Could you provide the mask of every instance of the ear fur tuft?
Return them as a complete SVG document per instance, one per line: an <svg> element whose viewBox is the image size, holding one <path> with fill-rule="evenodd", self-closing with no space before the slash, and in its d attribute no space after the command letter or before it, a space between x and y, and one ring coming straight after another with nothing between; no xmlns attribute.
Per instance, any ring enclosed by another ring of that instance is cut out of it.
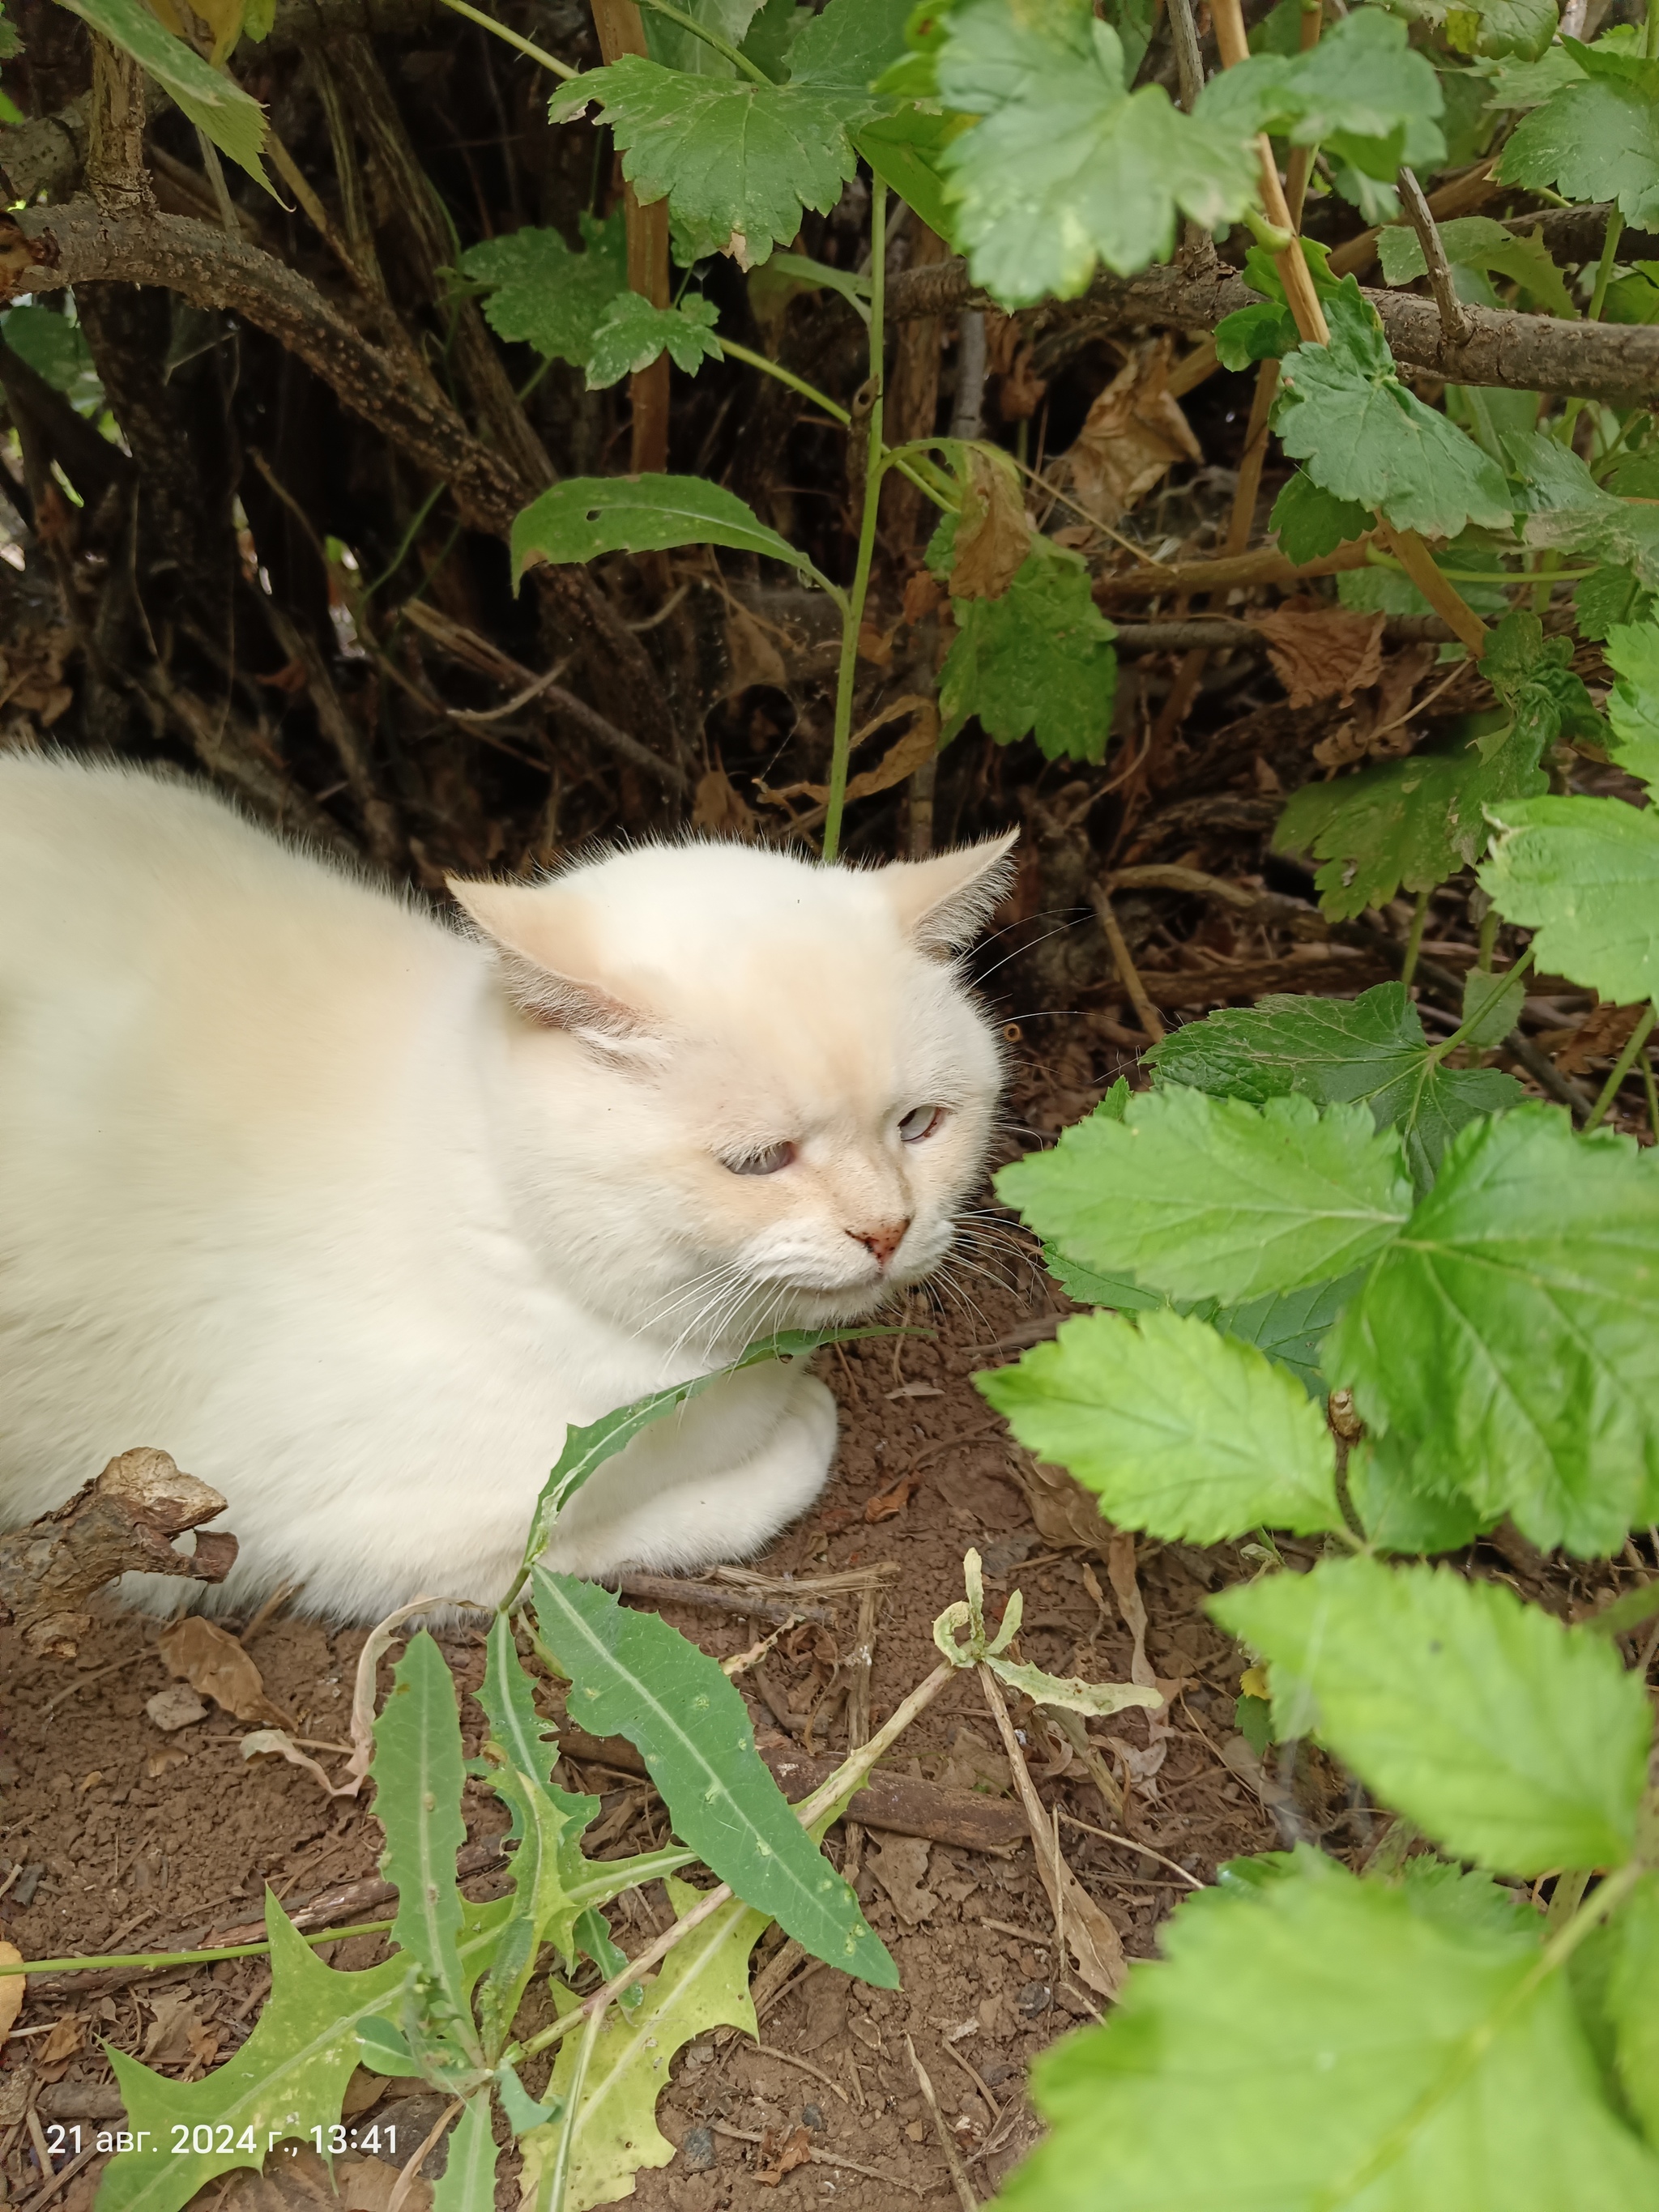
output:
<svg viewBox="0 0 1659 2212"><path fill-rule="evenodd" d="M521 1012L547 1026L564 1029L594 1044L611 1048L649 1035L654 1025L592 976L586 920L580 900L553 884L526 884L465 879L451 875L446 884L477 931L493 945L507 994Z"/></svg>
<svg viewBox="0 0 1659 2212"><path fill-rule="evenodd" d="M902 927L922 951L945 958L961 951L978 936L1012 884L1014 869L1012 855L1019 834L1016 832L921 861L893 863L880 872L880 878Z"/></svg>

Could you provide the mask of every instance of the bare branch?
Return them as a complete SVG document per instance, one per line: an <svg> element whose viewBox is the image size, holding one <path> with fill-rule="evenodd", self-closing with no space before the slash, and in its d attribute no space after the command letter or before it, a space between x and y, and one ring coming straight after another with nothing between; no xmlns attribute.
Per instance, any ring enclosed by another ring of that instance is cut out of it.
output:
<svg viewBox="0 0 1659 2212"><path fill-rule="evenodd" d="M1397 174L1400 200L1423 253L1429 281L1448 342L1460 346L1467 343L1471 331L1466 307L1458 296L1438 228L1420 185L1410 167L1402 165Z"/></svg>

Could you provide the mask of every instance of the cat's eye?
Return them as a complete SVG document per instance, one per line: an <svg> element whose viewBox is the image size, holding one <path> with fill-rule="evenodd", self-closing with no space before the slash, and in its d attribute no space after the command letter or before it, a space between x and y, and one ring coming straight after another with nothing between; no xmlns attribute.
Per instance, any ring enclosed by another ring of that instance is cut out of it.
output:
<svg viewBox="0 0 1659 2212"><path fill-rule="evenodd" d="M918 1143L936 1133L947 1117L947 1109L934 1105L924 1105L913 1109L900 1121L898 1127L900 1135L906 1143Z"/></svg>
<svg viewBox="0 0 1659 2212"><path fill-rule="evenodd" d="M789 1141L781 1141L763 1149L726 1159L723 1164L734 1174L750 1176L763 1176L774 1174L790 1164L796 1156L796 1146Z"/></svg>

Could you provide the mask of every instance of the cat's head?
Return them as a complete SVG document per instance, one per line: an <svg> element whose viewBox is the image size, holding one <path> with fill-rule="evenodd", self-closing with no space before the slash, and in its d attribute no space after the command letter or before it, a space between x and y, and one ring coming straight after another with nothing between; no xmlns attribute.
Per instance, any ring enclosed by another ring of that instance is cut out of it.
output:
<svg viewBox="0 0 1659 2212"><path fill-rule="evenodd" d="M520 1158L556 1268L577 1267L597 1304L651 1335L702 1347L738 1344L772 1329L860 1318L937 1267L952 1242L956 1210L982 1175L1001 1074L998 1042L955 964L1006 888L1012 836L922 861L867 869L820 866L778 850L704 842L635 847L532 884L452 881L453 894L496 952L501 981L516 1012L510 1038Z"/></svg>

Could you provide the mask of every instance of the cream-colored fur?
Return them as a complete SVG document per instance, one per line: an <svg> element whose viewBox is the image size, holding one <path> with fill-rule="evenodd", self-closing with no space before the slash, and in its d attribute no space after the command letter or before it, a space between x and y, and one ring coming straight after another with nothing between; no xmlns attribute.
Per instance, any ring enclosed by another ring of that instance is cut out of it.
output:
<svg viewBox="0 0 1659 2212"><path fill-rule="evenodd" d="M947 957L974 934L1000 887L1006 842L917 865L858 872L732 844L647 845L583 864L545 884L456 884L479 933L466 934L246 823L204 791L118 768L15 757L0 762L0 1518L25 1523L130 1445L156 1444L225 1494L241 1558L213 1603L234 1610L296 1578L308 1611L362 1620L422 1592L493 1602L514 1571L534 1500L571 1425L724 1363L761 1331L858 1318L938 1264L982 1165L999 1077L997 1048ZM572 1501L548 1557L568 1571L696 1567L757 1547L818 1493L835 1449L830 1395L798 1363L747 1370L641 1436ZM930 1105L945 1109L933 1134L908 1142L900 1121ZM158 1581L143 1595L170 1610L179 1586Z"/></svg>

